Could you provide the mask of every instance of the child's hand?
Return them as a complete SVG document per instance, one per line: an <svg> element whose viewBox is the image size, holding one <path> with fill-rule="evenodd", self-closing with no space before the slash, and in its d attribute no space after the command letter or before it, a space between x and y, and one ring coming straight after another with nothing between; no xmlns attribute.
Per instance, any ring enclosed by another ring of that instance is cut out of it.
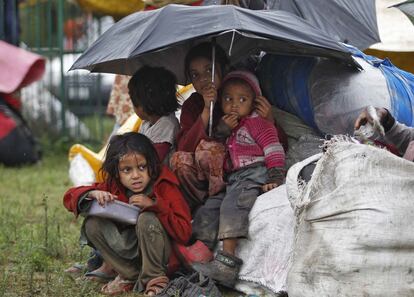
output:
<svg viewBox="0 0 414 297"><path fill-rule="evenodd" d="M373 126L378 130L383 137L385 133L383 130L382 123L389 113L387 109L383 108L375 108L372 106L367 106L361 113L356 120L354 125L354 129L357 130L362 126L368 123L369 123Z"/></svg>
<svg viewBox="0 0 414 297"><path fill-rule="evenodd" d="M269 184L264 184L262 187L263 192L266 192L278 187L279 185L276 183L267 183Z"/></svg>
<svg viewBox="0 0 414 297"><path fill-rule="evenodd" d="M200 92L203 97L205 106L205 108L210 108L210 103L211 101L215 102L217 98L217 91L215 85L212 83L210 83L208 84L202 88Z"/></svg>
<svg viewBox="0 0 414 297"><path fill-rule="evenodd" d="M112 202L117 199L117 196L110 193L106 191L97 190L93 190L88 193L87 197L91 198L96 199L101 206L104 207L107 202Z"/></svg>
<svg viewBox="0 0 414 297"><path fill-rule="evenodd" d="M137 206L141 208L145 208L154 205L155 202L150 198L147 196L143 194L135 194L129 198L129 203L133 205Z"/></svg>
<svg viewBox="0 0 414 297"><path fill-rule="evenodd" d="M274 121L271 105L265 97L261 96L257 96L255 100L255 109L258 114L263 118L273 123Z"/></svg>
<svg viewBox="0 0 414 297"><path fill-rule="evenodd" d="M238 124L239 123L238 119L238 115L236 114L227 114L229 115L224 115L222 118L223 121L230 129L234 129Z"/></svg>

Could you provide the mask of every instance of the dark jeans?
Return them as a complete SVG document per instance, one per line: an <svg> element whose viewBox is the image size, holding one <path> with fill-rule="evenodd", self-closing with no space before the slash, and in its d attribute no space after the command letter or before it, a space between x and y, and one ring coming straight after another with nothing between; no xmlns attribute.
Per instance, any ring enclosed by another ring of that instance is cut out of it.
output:
<svg viewBox="0 0 414 297"><path fill-rule="evenodd" d="M226 188L226 192L222 192L207 199L204 205L199 208L194 217L193 224L193 238L200 240L207 245L210 249L214 249L218 239L221 240L229 238L243 238L247 237L249 224L248 219L249 213L257 198L262 192L261 187L266 182L267 176L267 169L263 166L257 166L244 168L232 173L228 177L228 183Z"/></svg>

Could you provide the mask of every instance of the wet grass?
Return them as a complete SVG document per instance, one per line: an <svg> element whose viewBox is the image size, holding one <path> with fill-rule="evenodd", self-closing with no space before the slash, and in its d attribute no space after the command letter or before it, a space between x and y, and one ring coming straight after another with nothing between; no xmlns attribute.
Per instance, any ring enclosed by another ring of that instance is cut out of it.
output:
<svg viewBox="0 0 414 297"><path fill-rule="evenodd" d="M62 150L54 153L48 152L42 162L36 165L19 168L8 168L0 166L0 296L93 296L93 290L89 290L87 284L79 286L74 281L63 273L64 268L74 261L83 261L87 253L79 248L78 241L80 222L75 221L73 216L64 209L62 203L62 196L64 192L70 185L68 177L68 164L66 155Z"/></svg>

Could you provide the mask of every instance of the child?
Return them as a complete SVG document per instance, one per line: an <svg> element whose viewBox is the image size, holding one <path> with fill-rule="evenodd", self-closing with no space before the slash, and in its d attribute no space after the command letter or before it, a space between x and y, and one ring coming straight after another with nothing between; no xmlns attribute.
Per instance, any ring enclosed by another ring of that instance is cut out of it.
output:
<svg viewBox="0 0 414 297"><path fill-rule="evenodd" d="M223 172L222 166L225 152L224 146L213 138L208 136L208 125L210 114L210 102L217 100L217 90L220 86L222 78L228 65L228 60L223 49L216 45L215 54L215 71L214 84L212 80L212 43L205 42L197 45L188 52L185 59L185 74L196 91L184 103L181 110L180 124L181 128L177 136L177 151L171 159L171 167L178 177L184 196L189 204L192 211L194 211L203 204L206 198L218 193L224 189ZM271 116L270 104L260 95L255 103L258 113L263 117ZM217 123L222 115L221 107L216 103L213 116L213 125Z"/></svg>
<svg viewBox="0 0 414 297"><path fill-rule="evenodd" d="M391 145L395 146L397 155L403 155L412 161L412 157L414 154L413 146L414 147L414 127L408 127L403 124L399 123L386 108L379 108L375 107L374 109L377 116L381 125L383 126L385 135L384 135L382 140L384 141L386 145ZM373 115L368 111L368 107L365 107L356 120L354 125L354 129L357 130L362 126L368 123L374 125Z"/></svg>
<svg viewBox="0 0 414 297"><path fill-rule="evenodd" d="M226 75L222 82L220 93L220 102L224 115L221 122L216 128L217 136L226 136L226 156L224 166L227 175L227 184L225 194L209 197L206 202L199 210L194 218L193 227L195 235L209 233L223 241L223 250L217 252L216 259L206 264L195 263L193 268L226 286L233 287L237 279L242 260L235 256L235 251L238 239L247 237L248 231L248 215L258 195L262 192L268 191L284 183L284 173L285 157L283 148L279 142L277 130L272 123L260 117L254 110L254 102L256 97L262 95L257 78L252 73L245 71L233 71Z"/></svg>
<svg viewBox="0 0 414 297"><path fill-rule="evenodd" d="M99 250L103 257L105 265L97 270L107 274L111 268L117 274L116 278L102 287L102 294L113 295L132 290L135 284L136 290L143 291L148 295L156 295L168 284L167 271L167 265L174 256L171 250L171 244L175 241L181 244L186 244L191 234L191 218L189 209L178 187L178 180L167 167L160 165L157 153L147 136L134 132L130 132L125 134L113 136L110 141L102 168L106 178L105 183L71 188L65 193L64 200L65 207L77 216L94 198L102 205L112 202L116 199L140 207L141 211L136 226L125 225L103 218L90 216L85 219L83 228L89 245Z"/></svg>
<svg viewBox="0 0 414 297"><path fill-rule="evenodd" d="M196 91L184 103L181 110L180 124L181 128L177 136L177 152L171 157L171 167L176 174L179 180L182 191L192 211L196 209L204 203L205 198L218 192L224 188L224 184L222 176L222 163L224 156L224 146L208 136L208 125L210 113L210 101L216 101L216 90L220 85L222 75L228 62L225 53L220 47L216 46L216 59L214 83L212 83L212 65L211 61L212 49L211 43L201 43L190 50L187 55L185 61L185 72L186 76L193 85ZM215 107L213 123L217 121L221 118L220 108Z"/></svg>
<svg viewBox="0 0 414 297"><path fill-rule="evenodd" d="M177 150L171 158L171 167L180 182L180 187L193 213L205 203L206 199L219 193L226 187L223 178L223 165L225 154L224 145L217 139L208 136L208 125L210 114L210 102L217 100L217 90L220 86L222 78L228 65L228 60L223 49L216 45L215 52L215 71L214 84L212 80L212 43L205 42L194 46L186 55L184 68L186 76L196 91L184 103L181 110L180 124L181 128L177 136ZM194 244L188 247L178 246L179 255L184 263L189 267L194 262L203 262L210 261L213 257L212 251L217 239L213 238L207 229L203 234L199 233ZM255 103L255 108L259 115L272 121L271 106L263 96L257 96ZM218 123L222 115L221 106L216 103L213 115L213 126Z"/></svg>
<svg viewBox="0 0 414 297"><path fill-rule="evenodd" d="M135 112L142 120L139 132L145 135L152 141L160 159L161 163L168 164L170 156L175 148L175 137L179 129L179 124L174 112L179 108L176 95L176 79L172 73L164 68L144 66L136 72L128 82L129 95ZM103 281L110 279L111 275L106 275L100 272L96 274L92 269L84 275L90 280ZM100 264L102 260L98 252L94 251L91 258L88 261L88 268L96 265L89 265L95 263ZM75 265L65 271L72 273L78 273L82 271L82 266Z"/></svg>
<svg viewBox="0 0 414 297"><path fill-rule="evenodd" d="M144 66L133 75L128 84L129 94L134 107L134 112L143 120L138 132L147 136L153 143L162 163L165 159L165 164L168 164L169 158L175 145L175 138L179 129L179 124L174 112L179 108L176 95L176 77L169 71L160 67L154 67Z"/></svg>

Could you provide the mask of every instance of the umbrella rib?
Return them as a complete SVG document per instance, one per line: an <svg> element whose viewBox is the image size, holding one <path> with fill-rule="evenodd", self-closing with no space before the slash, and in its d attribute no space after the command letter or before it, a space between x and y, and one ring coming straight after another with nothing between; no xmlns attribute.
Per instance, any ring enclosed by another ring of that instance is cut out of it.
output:
<svg viewBox="0 0 414 297"><path fill-rule="evenodd" d="M297 1L293 1L293 4L296 8L300 14L301 17L304 18L304 15L301 9L300 8L299 3L298 5Z"/></svg>
<svg viewBox="0 0 414 297"><path fill-rule="evenodd" d="M228 56L231 57L232 50L235 36L236 30L231 30L233 31L232 36L232 37L229 49Z"/></svg>

